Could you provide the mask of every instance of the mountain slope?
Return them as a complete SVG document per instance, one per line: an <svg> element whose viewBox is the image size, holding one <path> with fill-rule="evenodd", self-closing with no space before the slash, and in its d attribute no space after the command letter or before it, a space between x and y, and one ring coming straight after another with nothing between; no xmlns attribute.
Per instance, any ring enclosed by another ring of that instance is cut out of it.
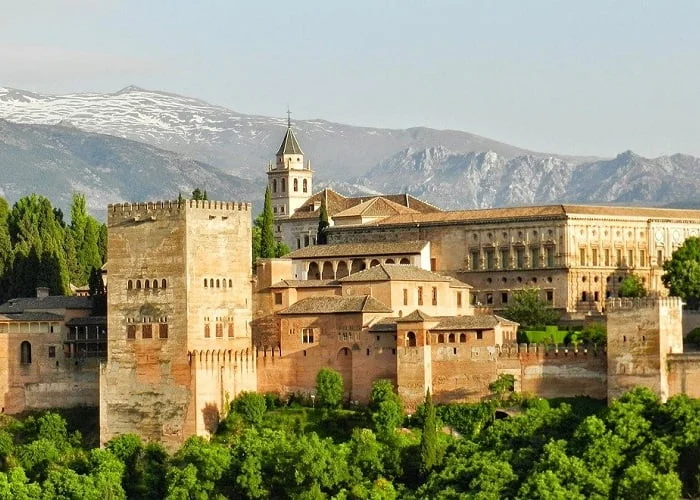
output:
<svg viewBox="0 0 700 500"><path fill-rule="evenodd" d="M13 202L20 197L34 192L47 196L56 205L64 209L69 206L72 191L86 193L91 211L102 218L107 204L123 201L174 199L181 193L186 197L197 185L206 188L211 199L250 201L250 193L259 190L248 181L226 174L207 164L186 158L182 155L137 142L101 134L95 134L64 126L22 125L0 120L0 195Z"/></svg>
<svg viewBox="0 0 700 500"><path fill-rule="evenodd" d="M0 87L0 117L16 123L45 124L69 123L84 130L135 140L184 154L218 167L229 173L250 178L263 178L268 160L273 159L284 133L286 119L242 114L192 98L131 87L112 94L83 93L63 95L48 95ZM294 120L294 126L307 158L320 167L316 169L319 179L346 179L363 174L376 164L409 147L419 149L441 144L456 152L494 151L506 157L529 154L526 150L464 132L416 128L400 130L357 127L319 120Z"/></svg>

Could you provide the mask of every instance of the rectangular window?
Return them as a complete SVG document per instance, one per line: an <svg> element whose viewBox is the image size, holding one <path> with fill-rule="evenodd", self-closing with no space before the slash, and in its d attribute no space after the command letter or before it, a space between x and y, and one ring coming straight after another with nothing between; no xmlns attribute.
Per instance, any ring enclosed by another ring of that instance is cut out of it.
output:
<svg viewBox="0 0 700 500"><path fill-rule="evenodd" d="M493 303L493 293L489 293L486 293L486 304L488 305L492 305Z"/></svg>
<svg viewBox="0 0 700 500"><path fill-rule="evenodd" d="M223 324L221 323L216 323L215 332L216 337L218 338L222 338L223 336Z"/></svg>
<svg viewBox="0 0 700 500"><path fill-rule="evenodd" d="M479 251L477 250L472 250L471 253L471 269L473 270L477 270L480 268L479 257Z"/></svg>
<svg viewBox="0 0 700 500"><path fill-rule="evenodd" d="M229 338L233 338L234 336L234 327L233 323L229 323L228 326L228 336Z"/></svg>
<svg viewBox="0 0 700 500"><path fill-rule="evenodd" d="M592 265L594 266L598 266L598 251L595 247L593 250L592 248Z"/></svg>
<svg viewBox="0 0 700 500"><path fill-rule="evenodd" d="M657 253L657 264L658 266L662 266L664 262L664 257L663 250L658 250Z"/></svg>
<svg viewBox="0 0 700 500"><path fill-rule="evenodd" d="M403 288L403 305L408 305L408 289Z"/></svg>
<svg viewBox="0 0 700 500"><path fill-rule="evenodd" d="M314 332L312 328L303 328L302 331L302 343L308 344L313 343L314 343Z"/></svg>
<svg viewBox="0 0 700 500"><path fill-rule="evenodd" d="M516 267L519 269L524 268L524 262L525 252L524 248L517 248L516 251Z"/></svg>
<svg viewBox="0 0 700 500"><path fill-rule="evenodd" d="M627 266L629 266L630 267L634 265L634 250L630 249L629 251L628 249Z"/></svg>
<svg viewBox="0 0 700 500"><path fill-rule="evenodd" d="M607 266L605 267L610 266L610 249L605 249L604 252L604 265Z"/></svg>
<svg viewBox="0 0 700 500"><path fill-rule="evenodd" d="M281 292L277 292L275 293L274 294L274 301L275 305L282 305L283 301L282 300L282 294Z"/></svg>
<svg viewBox="0 0 700 500"><path fill-rule="evenodd" d="M551 290L547 290L546 293L546 298L547 302L552 303L553 301L553 291Z"/></svg>
<svg viewBox="0 0 700 500"><path fill-rule="evenodd" d="M310 242L309 235L305 235L304 238L304 246L307 247L309 246Z"/></svg>
<svg viewBox="0 0 700 500"><path fill-rule="evenodd" d="M457 293L457 307L462 307L462 293L463 292L459 291Z"/></svg>
<svg viewBox="0 0 700 500"><path fill-rule="evenodd" d="M539 268L540 266L540 253L539 248L531 248L531 268Z"/></svg>
<svg viewBox="0 0 700 500"><path fill-rule="evenodd" d="M501 269L508 269L510 266L509 258L510 260L510 254L508 249L501 249L500 254L500 265Z"/></svg>
<svg viewBox="0 0 700 500"><path fill-rule="evenodd" d="M506 292L502 292L501 295L501 302L503 305L508 304L508 293Z"/></svg>
<svg viewBox="0 0 700 500"><path fill-rule="evenodd" d="M423 289L422 287L418 287L418 305L423 305Z"/></svg>
<svg viewBox="0 0 700 500"><path fill-rule="evenodd" d="M641 268L646 266L646 254L645 250L640 250L639 264Z"/></svg>
<svg viewBox="0 0 700 500"><path fill-rule="evenodd" d="M56 356L56 347L54 346L49 346L48 349L48 357L51 358L55 358Z"/></svg>
<svg viewBox="0 0 700 500"><path fill-rule="evenodd" d="M128 324L130 325L127 325L127 339L131 339L132 340L136 338L136 325L132 324Z"/></svg>
<svg viewBox="0 0 700 500"><path fill-rule="evenodd" d="M493 270L495 267L495 251L492 249L487 249L486 252L486 266L488 270Z"/></svg>
<svg viewBox="0 0 700 500"><path fill-rule="evenodd" d="M437 270L437 267L436 258L430 258L430 268L433 272Z"/></svg>
<svg viewBox="0 0 700 500"><path fill-rule="evenodd" d="M475 293L471 293L473 294L470 294L470 301L471 305L476 305L477 303L477 296Z"/></svg>
<svg viewBox="0 0 700 500"><path fill-rule="evenodd" d="M546 255L546 265L551 268L555 266L554 259L555 255L554 254L554 248L552 247L548 247L545 249Z"/></svg>
<svg viewBox="0 0 700 500"><path fill-rule="evenodd" d="M166 323L160 323L158 328L159 334L159 338L162 339L167 339L168 337L168 324Z"/></svg>
<svg viewBox="0 0 700 500"><path fill-rule="evenodd" d="M438 290L436 287L432 287L432 305L436 306L438 303Z"/></svg>
<svg viewBox="0 0 700 500"><path fill-rule="evenodd" d="M145 339L151 339L152 337L152 325L150 324L146 324L142 325L142 338Z"/></svg>
<svg viewBox="0 0 700 500"><path fill-rule="evenodd" d="M476 339L478 340L482 340L483 338L483 332L481 331L477 331L476 334Z"/></svg>
<svg viewBox="0 0 700 500"><path fill-rule="evenodd" d="M210 338L210 326L209 324L205 324L204 329L204 337L206 338Z"/></svg>
<svg viewBox="0 0 700 500"><path fill-rule="evenodd" d="M620 267L623 264L622 259L622 250L620 249L616 249L616 266Z"/></svg>
<svg viewBox="0 0 700 500"><path fill-rule="evenodd" d="M586 260L586 249L584 248L580 248L579 253L579 265L581 266L585 266L587 265Z"/></svg>
<svg viewBox="0 0 700 500"><path fill-rule="evenodd" d="M296 248L299 249L301 248L301 241L298 237L296 240Z"/></svg>

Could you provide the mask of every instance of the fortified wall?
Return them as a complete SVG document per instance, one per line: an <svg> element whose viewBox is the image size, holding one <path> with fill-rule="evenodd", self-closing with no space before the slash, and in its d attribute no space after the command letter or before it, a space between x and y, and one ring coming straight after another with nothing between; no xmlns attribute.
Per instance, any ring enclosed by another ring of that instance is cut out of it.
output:
<svg viewBox="0 0 700 500"><path fill-rule="evenodd" d="M174 449L192 434L205 435L214 431L227 401L243 390L257 390L255 356L252 351L250 326L252 297L250 283L251 204L187 200L166 202L108 205L109 290L108 299L108 360L101 368L100 387L100 425L103 444L115 435L133 432Z"/></svg>

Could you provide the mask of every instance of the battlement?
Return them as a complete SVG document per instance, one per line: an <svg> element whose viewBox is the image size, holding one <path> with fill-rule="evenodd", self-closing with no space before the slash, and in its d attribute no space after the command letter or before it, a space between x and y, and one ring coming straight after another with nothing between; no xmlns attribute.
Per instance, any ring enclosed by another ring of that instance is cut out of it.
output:
<svg viewBox="0 0 700 500"><path fill-rule="evenodd" d="M631 311L637 309L654 309L663 307L674 308L682 308L683 303L681 297L646 297L642 298L610 298L605 300L605 308L607 313L616 312Z"/></svg>
<svg viewBox="0 0 700 500"><path fill-rule="evenodd" d="M165 212L169 213L173 210L194 209L251 212L253 204L245 202L227 202L211 200L168 200L166 201L108 204L108 217L120 215L134 216L141 214L155 215L159 212Z"/></svg>
<svg viewBox="0 0 700 500"><path fill-rule="evenodd" d="M496 350L499 358L547 357L551 357L555 358L600 356L606 354L605 346L599 345L589 345L585 344L573 345L543 344L523 344L515 344L496 346Z"/></svg>

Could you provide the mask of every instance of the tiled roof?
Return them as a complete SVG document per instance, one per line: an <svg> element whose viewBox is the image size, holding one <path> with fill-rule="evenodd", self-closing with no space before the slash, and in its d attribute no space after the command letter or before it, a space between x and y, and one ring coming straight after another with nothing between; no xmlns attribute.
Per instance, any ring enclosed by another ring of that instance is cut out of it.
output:
<svg viewBox="0 0 700 500"><path fill-rule="evenodd" d="M340 287L340 283L336 280L282 280L270 286L270 288L313 288L336 287Z"/></svg>
<svg viewBox="0 0 700 500"><path fill-rule="evenodd" d="M383 318L371 325L368 331L372 333L391 332L397 332L397 327L396 323L397 319L396 317L387 317Z"/></svg>
<svg viewBox="0 0 700 500"><path fill-rule="evenodd" d="M400 214L421 213L416 210L404 206L382 197L376 197L358 204L334 215L333 218L354 217L360 216L369 217L373 217L388 216Z"/></svg>
<svg viewBox="0 0 700 500"><path fill-rule="evenodd" d="M401 214L385 218L380 221L372 222L367 225L393 225L468 222L486 222L505 219L556 218L563 219L570 216L583 215L589 215L613 217L631 217L667 219L700 219L700 210L639 207L578 205L546 205L544 206L530 206L442 212L413 214Z"/></svg>
<svg viewBox="0 0 700 500"><path fill-rule="evenodd" d="M344 257L367 256L394 255L419 254L429 242L423 241L408 241L405 242L348 243L327 245L317 245L306 247L296 250L285 256L285 258L295 259L325 257Z"/></svg>
<svg viewBox="0 0 700 500"><path fill-rule="evenodd" d="M453 281L449 278L423 269L412 265L390 264L380 264L339 279L340 283L353 282L382 281L416 281L439 282L448 282Z"/></svg>
<svg viewBox="0 0 700 500"><path fill-rule="evenodd" d="M78 326L101 325L107 326L107 320L106 316L87 316L83 317L73 318L66 323L67 326Z"/></svg>
<svg viewBox="0 0 700 500"><path fill-rule="evenodd" d="M0 321L20 321L25 322L48 321L61 321L65 318L62 315L45 312L23 312L25 313L9 314L0 314Z"/></svg>
<svg viewBox="0 0 700 500"><path fill-rule="evenodd" d="M338 297L339 296L319 297L312 297L300 300L278 314L321 314L344 313L354 313L358 312L369 313L391 313L392 309L371 296L364 295L362 296Z"/></svg>
<svg viewBox="0 0 700 500"><path fill-rule="evenodd" d="M292 219L319 219L320 203L325 202L328 215L331 218L340 213L377 197L378 196L352 197L346 197L336 192L329 188L314 194L303 203L290 217ZM427 213L440 212L440 209L436 207L407 194L395 194L391 195L381 195L382 199L410 209L420 213Z"/></svg>
<svg viewBox="0 0 700 500"><path fill-rule="evenodd" d="M33 310L35 311L57 309L92 309L92 301L91 297L79 296L49 296L40 298L35 297L29 298L19 298L11 299L0 306L0 313L20 313L27 310Z"/></svg>
<svg viewBox="0 0 700 500"><path fill-rule="evenodd" d="M396 319L396 322L415 322L430 321L435 319L427 314L419 310L415 310L408 315Z"/></svg>
<svg viewBox="0 0 700 500"><path fill-rule="evenodd" d="M303 155L303 151L301 149L293 131L290 125L287 130L280 147L277 153L278 157L280 155L294 154Z"/></svg>
<svg viewBox="0 0 700 500"><path fill-rule="evenodd" d="M438 325L432 328L430 331L451 330L491 329L500 324L509 325L516 325L518 324L495 315L473 315L471 316L458 316L433 318L440 321Z"/></svg>

